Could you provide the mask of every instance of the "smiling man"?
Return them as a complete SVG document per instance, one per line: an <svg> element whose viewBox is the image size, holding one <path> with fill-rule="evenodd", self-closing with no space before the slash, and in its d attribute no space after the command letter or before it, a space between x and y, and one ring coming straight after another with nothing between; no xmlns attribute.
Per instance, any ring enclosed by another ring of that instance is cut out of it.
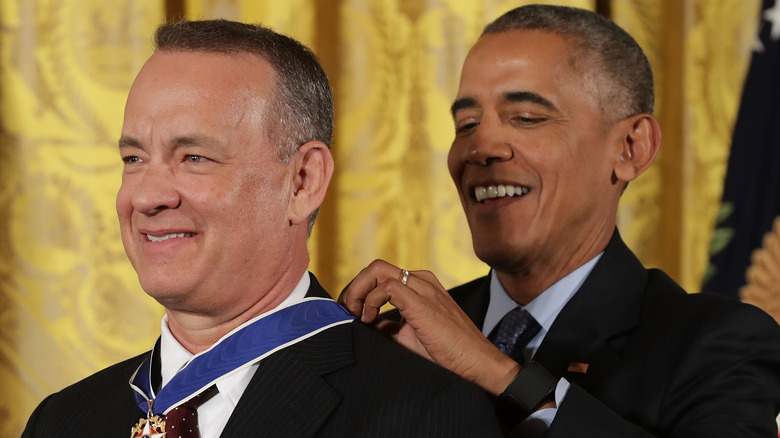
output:
<svg viewBox="0 0 780 438"><path fill-rule="evenodd" d="M400 437L461 437L501 435L488 399L479 388L385 339L359 323L331 299L308 271L307 239L334 169L330 149L333 108L327 77L313 54L298 42L263 27L221 20L161 25L156 34L157 49L138 74L129 94L119 148L125 168L116 204L124 247L144 290L166 308L159 339L152 351L108 368L45 399L30 418L23 437ZM378 394L372 387L380 380L393 388Z"/></svg>
<svg viewBox="0 0 780 438"><path fill-rule="evenodd" d="M377 260L356 277L340 298L352 313L388 332L397 342L472 381L495 397L498 414L508 435L562 437L776 437L775 417L780 409L780 327L760 309L714 296L686 293L660 270L645 269L623 242L615 226L618 202L627 185L651 165L660 147L661 133L653 113L653 80L649 62L635 41L615 24L591 12L574 8L535 5L514 9L487 26L465 61L458 94L451 108L456 133L447 162L469 224L476 255L493 269L487 276L446 292L431 272L404 270ZM398 313L378 320L378 308L387 301L398 307Z"/></svg>

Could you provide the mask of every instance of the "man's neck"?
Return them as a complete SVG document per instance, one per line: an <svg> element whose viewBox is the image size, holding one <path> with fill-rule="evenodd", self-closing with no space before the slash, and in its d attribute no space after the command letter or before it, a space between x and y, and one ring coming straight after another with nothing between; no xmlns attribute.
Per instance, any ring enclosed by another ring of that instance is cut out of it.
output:
<svg viewBox="0 0 780 438"><path fill-rule="evenodd" d="M525 306L554 284L574 271L602 252L603 252L610 240L615 227L608 233L603 233L599 235L594 235L592 241L571 250L566 257L548 261L533 260L520 269L510 270L494 267L500 281L509 296L520 305Z"/></svg>
<svg viewBox="0 0 780 438"><path fill-rule="evenodd" d="M526 306L544 291L571 272L577 267L561 266L547 269L529 270L519 274L497 270L496 273L501 283L504 287L508 295L519 305Z"/></svg>
<svg viewBox="0 0 780 438"><path fill-rule="evenodd" d="M268 291L260 295L258 299L253 301L242 307L231 309L227 312L211 314L203 314L171 309L165 309L168 316L168 325L171 333L181 345L194 355L208 349L221 338L248 321L279 306L292 292L302 279L302 275L308 275L304 267L303 274L297 270L287 273Z"/></svg>

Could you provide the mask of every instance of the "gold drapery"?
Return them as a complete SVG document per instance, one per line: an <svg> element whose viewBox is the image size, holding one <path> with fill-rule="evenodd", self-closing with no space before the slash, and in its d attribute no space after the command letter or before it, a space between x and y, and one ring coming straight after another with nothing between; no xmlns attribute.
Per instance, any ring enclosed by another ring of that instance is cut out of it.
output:
<svg viewBox="0 0 780 438"><path fill-rule="evenodd" d="M0 0L0 229L0 437L18 437L30 412L44 396L120 358L148 348L162 313L157 304L143 294L123 253L113 203L122 170L115 143L120 131L124 100L134 75L151 52L148 36L164 14L161 3L87 0L80 1Z"/></svg>
<svg viewBox="0 0 780 438"><path fill-rule="evenodd" d="M114 1L86 0L0 0L0 413L0 437L17 437L32 409L46 395L105 366L148 349L159 330L160 307L144 295L122 250L113 203L122 170L115 144L121 125L123 103L132 78L150 53L152 29L169 14L201 19L220 17L268 24L303 41L318 53L333 82L337 109L334 151L337 172L311 241L312 270L334 294L373 258L383 258L409 269L431 269L448 287L484 274L488 269L473 257L470 236L446 167L446 154L454 132L447 109L456 91L462 61L485 23L524 1L475 0L289 0L285 2L245 0ZM707 248L720 195L730 137L756 25L759 0L657 0L545 1L605 11L637 38L648 53L656 73L658 112L665 139L657 163L627 190L618 216L622 234L646 264L663 268L691 291L696 291L707 262Z"/></svg>

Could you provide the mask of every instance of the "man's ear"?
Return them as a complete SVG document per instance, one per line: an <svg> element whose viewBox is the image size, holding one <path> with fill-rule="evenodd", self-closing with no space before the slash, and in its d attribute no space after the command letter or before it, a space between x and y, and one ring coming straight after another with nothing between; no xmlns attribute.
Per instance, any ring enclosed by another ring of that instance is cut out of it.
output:
<svg viewBox="0 0 780 438"><path fill-rule="evenodd" d="M295 163L291 200L288 215L291 225L308 223L308 218L322 203L334 170L334 161L329 149L324 143L317 141L311 141L299 147L294 159Z"/></svg>
<svg viewBox="0 0 780 438"><path fill-rule="evenodd" d="M635 179L647 169L653 162L660 149L661 139L660 127L657 121L652 115L643 113L619 122L621 133L621 143L618 149L619 154L616 158L614 168L614 175L616 179L627 183Z"/></svg>

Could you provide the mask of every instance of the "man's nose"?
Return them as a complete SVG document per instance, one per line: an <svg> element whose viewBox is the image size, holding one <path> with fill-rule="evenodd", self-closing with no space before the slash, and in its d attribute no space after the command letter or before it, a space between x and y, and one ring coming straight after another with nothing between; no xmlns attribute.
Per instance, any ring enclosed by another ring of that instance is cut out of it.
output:
<svg viewBox="0 0 780 438"><path fill-rule="evenodd" d="M139 212L148 215L153 215L167 209L172 209L178 207L181 201L174 173L167 165L161 164L155 164L148 167L144 172L139 183L136 187L132 198L133 208Z"/></svg>
<svg viewBox="0 0 780 438"><path fill-rule="evenodd" d="M511 145L509 135L506 131L508 128L504 126L497 120L483 119L465 150L463 160L469 163L480 166L486 166L495 162L499 162L511 160L514 154Z"/></svg>

